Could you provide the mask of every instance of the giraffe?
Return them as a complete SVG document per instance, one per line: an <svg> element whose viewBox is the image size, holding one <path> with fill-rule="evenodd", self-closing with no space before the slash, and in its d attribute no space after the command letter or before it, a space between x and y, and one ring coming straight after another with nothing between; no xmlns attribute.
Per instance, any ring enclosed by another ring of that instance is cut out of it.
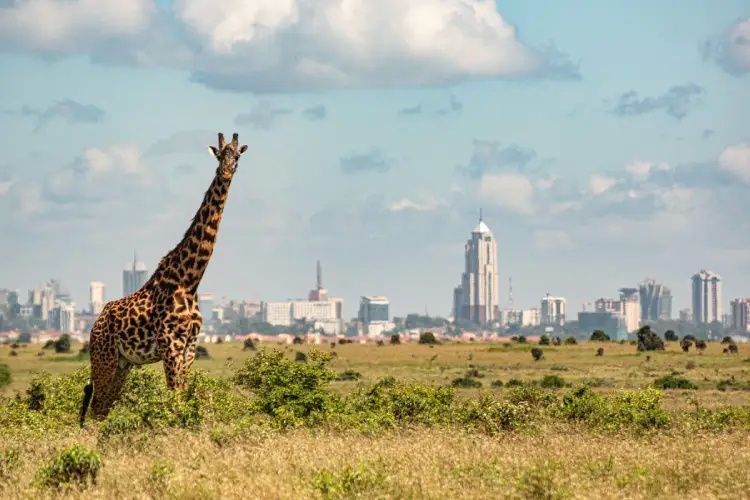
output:
<svg viewBox="0 0 750 500"><path fill-rule="evenodd" d="M107 303L92 327L90 334L91 379L85 387L79 425L84 425L87 410L90 402L93 416L97 420L104 420L118 397L131 367L163 361L167 385L173 390L185 389L188 375L194 360L197 339L202 323L202 317L198 308L197 291L212 254L232 179L237 169L240 156L247 151L247 145L238 146L238 134L234 133L231 143L226 143L223 134L218 133L218 147L208 146L210 152L218 161L218 168L201 204L183 238L171 251L162 258L157 268L144 285L133 294Z"/></svg>

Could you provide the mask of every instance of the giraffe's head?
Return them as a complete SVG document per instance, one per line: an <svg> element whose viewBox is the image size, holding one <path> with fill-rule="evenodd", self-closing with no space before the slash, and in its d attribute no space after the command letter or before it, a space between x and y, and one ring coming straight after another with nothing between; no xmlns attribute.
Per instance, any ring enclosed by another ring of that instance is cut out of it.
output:
<svg viewBox="0 0 750 500"><path fill-rule="evenodd" d="M217 174L227 179L231 178L237 169L240 156L245 153L248 147L247 145L239 146L238 141L238 134L234 133L231 143L226 143L222 133L218 133L218 148L208 145L211 155L218 159L219 163Z"/></svg>

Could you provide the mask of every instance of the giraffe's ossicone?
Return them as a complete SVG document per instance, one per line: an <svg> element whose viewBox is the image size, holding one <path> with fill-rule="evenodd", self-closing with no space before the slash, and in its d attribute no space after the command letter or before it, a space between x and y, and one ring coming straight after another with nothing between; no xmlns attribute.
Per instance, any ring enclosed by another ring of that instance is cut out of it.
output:
<svg viewBox="0 0 750 500"><path fill-rule="evenodd" d="M248 148L238 144L238 134L234 133L231 143L226 143L223 134L218 133L218 147L208 146L210 152L219 162L216 173L192 222L181 241L163 258L150 278L137 292L106 304L93 326L90 335L91 380L85 389L80 418L82 427L90 403L94 419L105 419L118 397L131 367L163 361L167 384L172 389L185 389L188 374L194 361L197 338L202 325L202 317L198 308L197 291L212 254L232 179L237 169L239 158Z"/></svg>

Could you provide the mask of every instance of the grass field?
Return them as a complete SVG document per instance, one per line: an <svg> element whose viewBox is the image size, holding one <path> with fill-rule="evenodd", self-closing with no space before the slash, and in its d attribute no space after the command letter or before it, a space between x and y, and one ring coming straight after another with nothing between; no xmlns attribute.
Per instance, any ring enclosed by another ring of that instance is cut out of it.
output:
<svg viewBox="0 0 750 500"><path fill-rule="evenodd" d="M335 346L263 345L267 350L278 349L291 361L297 351L336 353L325 368L310 354L308 363L245 364L257 355L234 342L208 346L211 359L197 360L194 367L207 376L190 395L171 396L163 386L160 364L134 371L132 385L106 424L89 421L82 430L74 424L89 361L74 354L37 356L41 346L20 347L12 358L8 346L0 346L0 362L9 365L13 381L0 391L8 399L0 409L0 495L12 498L708 498L742 498L750 489L750 352L741 344L739 354L723 354L721 344L711 342L704 354L682 352L677 343L668 343L665 352L637 353L634 345L608 343L545 347L543 360L533 361L530 345L470 343L429 346L412 344L382 346L349 344ZM90 453L95 465L97 483L80 485L70 478L49 482L51 461L61 453L84 470ZM657 391L648 388L663 377L689 380L694 388ZM348 370L360 374L360 380L320 382L328 368L338 374ZM33 383L47 396L35 411L26 390ZM441 390L468 373L474 387ZM390 376L404 383L373 390L376 382ZM214 378L229 380L240 370L246 377L220 387ZM85 445L84 451L65 452L67 445ZM41 370L53 375L49 378L34 378ZM597 347L605 347L604 356L594 356Z"/></svg>

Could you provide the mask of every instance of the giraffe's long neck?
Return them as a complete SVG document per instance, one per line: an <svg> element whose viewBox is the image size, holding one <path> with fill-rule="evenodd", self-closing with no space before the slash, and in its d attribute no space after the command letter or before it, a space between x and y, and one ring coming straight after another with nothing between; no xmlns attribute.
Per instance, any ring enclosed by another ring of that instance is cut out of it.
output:
<svg viewBox="0 0 750 500"><path fill-rule="evenodd" d="M195 215L191 224L180 243L164 257L150 279L145 286L160 284L170 284L184 288L189 294L195 294L207 267L213 251L229 190L231 178L223 178L218 172L206 192L202 203Z"/></svg>

